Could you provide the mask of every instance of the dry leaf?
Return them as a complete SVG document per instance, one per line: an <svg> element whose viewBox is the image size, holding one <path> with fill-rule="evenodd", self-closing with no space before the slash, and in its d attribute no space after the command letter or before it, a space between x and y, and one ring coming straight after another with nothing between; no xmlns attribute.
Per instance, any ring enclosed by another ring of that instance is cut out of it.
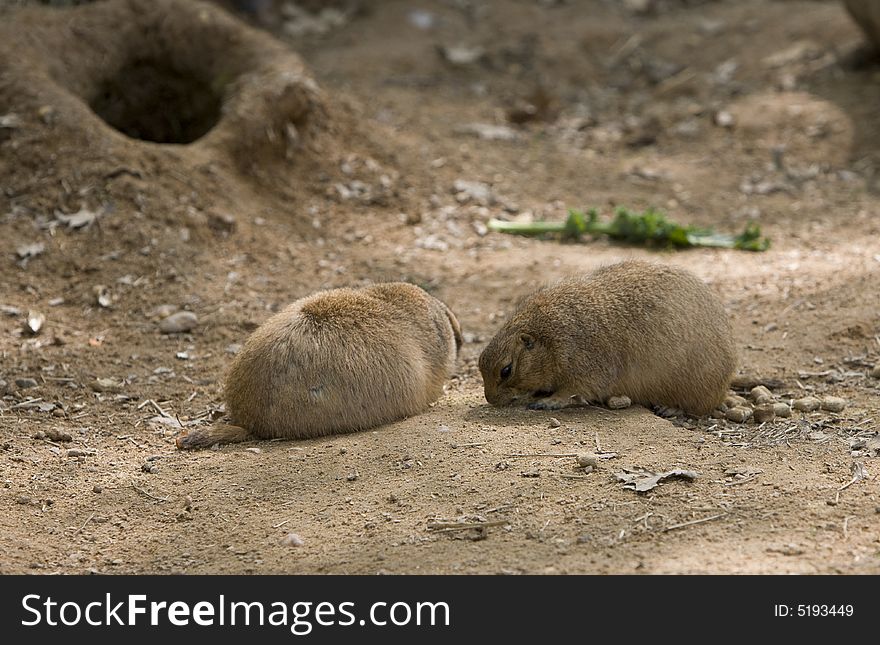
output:
<svg viewBox="0 0 880 645"><path fill-rule="evenodd" d="M854 461L851 465L851 480L837 489L841 491L858 482L868 477L868 472L865 466L864 462Z"/></svg>
<svg viewBox="0 0 880 645"><path fill-rule="evenodd" d="M854 461L851 465L851 469L852 481L857 482L868 477L869 475L864 462Z"/></svg>
<svg viewBox="0 0 880 645"><path fill-rule="evenodd" d="M69 229L74 229L86 227L92 224L98 216L99 213L82 208L77 212L69 215L62 213L56 211L56 219L63 224L66 224Z"/></svg>
<svg viewBox="0 0 880 645"><path fill-rule="evenodd" d="M638 492L646 492L651 490L657 486L660 481L669 478L681 478L692 480L698 477L698 473L689 470L677 469L659 473L654 473L649 471L624 469L626 470L614 474L618 480L624 482L624 488L629 488Z"/></svg>
<svg viewBox="0 0 880 645"><path fill-rule="evenodd" d="M156 415L148 420L149 423L167 425L176 428L180 429L185 426L176 418L168 416Z"/></svg>
<svg viewBox="0 0 880 645"><path fill-rule="evenodd" d="M16 252L19 257L24 260L37 256L45 251L45 244L41 242L37 242L35 243L22 245L16 248Z"/></svg>

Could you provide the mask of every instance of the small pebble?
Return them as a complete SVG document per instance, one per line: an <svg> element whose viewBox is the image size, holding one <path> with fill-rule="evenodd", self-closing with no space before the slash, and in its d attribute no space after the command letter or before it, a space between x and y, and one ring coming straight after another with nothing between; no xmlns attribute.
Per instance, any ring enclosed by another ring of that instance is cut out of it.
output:
<svg viewBox="0 0 880 645"><path fill-rule="evenodd" d="M607 400L606 404L609 409L624 409L630 407L632 403L630 398L626 396L612 396Z"/></svg>
<svg viewBox="0 0 880 645"><path fill-rule="evenodd" d="M85 449L81 449L71 448L72 449L67 449L65 453L67 457L84 457L96 454L94 450Z"/></svg>
<svg viewBox="0 0 880 645"><path fill-rule="evenodd" d="M24 327L25 331L33 335L38 334L42 328L46 319L44 314L37 312L29 311L27 317Z"/></svg>
<svg viewBox="0 0 880 645"><path fill-rule="evenodd" d="M187 311L180 311L169 316L160 321L159 328L162 333L181 333L189 331L196 327L198 320L195 313Z"/></svg>
<svg viewBox="0 0 880 645"><path fill-rule="evenodd" d="M20 378L15 380L16 386L20 389L27 389L32 388L38 386L38 382L32 378Z"/></svg>
<svg viewBox="0 0 880 645"><path fill-rule="evenodd" d="M95 485L93 488L93 492L96 493L102 493L103 491L103 487L99 485Z"/></svg>
<svg viewBox="0 0 880 645"><path fill-rule="evenodd" d="M294 533L288 533L283 539L282 537L281 543L283 546L300 547L304 545L304 541L298 534Z"/></svg>
<svg viewBox="0 0 880 645"><path fill-rule="evenodd" d="M585 453L577 455L577 461L578 465L585 468L590 467L594 468L598 468L599 459L595 454L591 453Z"/></svg>
<svg viewBox="0 0 880 645"><path fill-rule="evenodd" d="M734 117L730 112L722 110L716 113L714 119L715 124L721 127L728 128L733 127L734 123Z"/></svg>
<svg viewBox="0 0 880 645"><path fill-rule="evenodd" d="M775 417L775 410L773 404L763 404L756 407L753 414L756 423L763 423L772 421Z"/></svg>
<svg viewBox="0 0 880 645"><path fill-rule="evenodd" d="M351 482L355 481L359 479L359 472L355 471L350 473L346 476L347 481Z"/></svg>
<svg viewBox="0 0 880 645"><path fill-rule="evenodd" d="M757 404L771 403L774 397L773 396L769 389L762 385L760 385L753 388L750 392L750 398Z"/></svg>
<svg viewBox="0 0 880 645"><path fill-rule="evenodd" d="M98 378L90 384L91 389L97 392L117 393L122 391L122 383L110 378Z"/></svg>
<svg viewBox="0 0 880 645"><path fill-rule="evenodd" d="M745 423L752 415L752 410L748 408L737 406L728 410L725 415L726 419L738 423Z"/></svg>
<svg viewBox="0 0 880 645"><path fill-rule="evenodd" d="M549 420L548 424L550 428L557 428L561 426L561 422L557 419L552 417Z"/></svg>
<svg viewBox="0 0 880 645"><path fill-rule="evenodd" d="M748 404L747 400L741 396L735 395L729 395L725 398L724 403L728 409L739 407L742 407Z"/></svg>
<svg viewBox="0 0 880 645"><path fill-rule="evenodd" d="M45 437L53 441L60 442L71 442L73 439L72 435L64 431L52 428L45 431Z"/></svg>
<svg viewBox="0 0 880 645"><path fill-rule="evenodd" d="M793 409L803 412L811 412L819 409L821 405L820 400L814 397L806 397L795 400L793 404Z"/></svg>
<svg viewBox="0 0 880 645"><path fill-rule="evenodd" d="M164 319L169 317L179 310L178 306L171 304L161 304L147 312L147 317L155 319Z"/></svg>
<svg viewBox="0 0 880 645"><path fill-rule="evenodd" d="M791 409L788 404L782 402L778 402L773 404L773 408L775 416L785 418L789 418L791 415Z"/></svg>
<svg viewBox="0 0 880 645"><path fill-rule="evenodd" d="M841 412L846 407L847 403L843 398L831 396L833 397L825 397L821 404L821 409L832 412Z"/></svg>
<svg viewBox="0 0 880 645"><path fill-rule="evenodd" d="M878 363L878 364L874 366L870 373L871 377L880 379L880 363Z"/></svg>

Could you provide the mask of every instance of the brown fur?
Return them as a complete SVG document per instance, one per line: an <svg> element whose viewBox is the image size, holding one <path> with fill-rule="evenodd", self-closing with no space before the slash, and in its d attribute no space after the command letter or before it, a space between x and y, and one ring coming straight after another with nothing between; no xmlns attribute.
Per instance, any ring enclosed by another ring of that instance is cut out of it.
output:
<svg viewBox="0 0 880 645"><path fill-rule="evenodd" d="M381 283L358 289L343 288L321 292L302 298L268 320L250 336L229 368L225 388L227 411L238 426L216 426L195 430L176 439L179 448L205 447L218 442L232 442L258 438L305 438L363 430L421 412L442 394L443 386L453 369L462 334L456 318L444 304L414 285L403 283Z"/></svg>
<svg viewBox="0 0 880 645"><path fill-rule="evenodd" d="M852 17L865 33L875 49L880 49L880 5L874 0L844 0L844 5Z"/></svg>
<svg viewBox="0 0 880 645"><path fill-rule="evenodd" d="M627 395L634 403L674 407L696 415L705 415L721 403L737 363L730 324L720 301L700 279L683 269L639 261L627 261L598 269L587 275L567 278L526 298L481 354L479 362L487 400L494 405L528 404L541 409L554 409L580 400L604 402L611 396ZM500 371L510 364L511 375L503 380Z"/></svg>

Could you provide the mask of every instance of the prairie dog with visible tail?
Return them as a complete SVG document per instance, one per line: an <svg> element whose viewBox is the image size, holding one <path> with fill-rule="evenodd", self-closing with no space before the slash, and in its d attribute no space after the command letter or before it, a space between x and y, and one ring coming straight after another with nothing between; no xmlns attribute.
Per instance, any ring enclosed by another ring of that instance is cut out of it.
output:
<svg viewBox="0 0 880 645"><path fill-rule="evenodd" d="M417 286L405 283L381 283L361 288L341 288L316 293L296 301L264 323L248 339L233 360L226 378L224 394L228 413L236 425L220 425L196 429L177 437L178 448L200 448L216 443L275 438L306 438L362 430L420 413L439 398L452 371L462 341L459 323L449 308Z"/></svg>

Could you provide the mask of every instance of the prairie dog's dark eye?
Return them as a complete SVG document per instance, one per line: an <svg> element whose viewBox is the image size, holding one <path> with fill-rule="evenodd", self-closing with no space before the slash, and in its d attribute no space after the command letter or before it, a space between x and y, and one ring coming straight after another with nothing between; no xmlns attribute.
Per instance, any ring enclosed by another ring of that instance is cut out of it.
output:
<svg viewBox="0 0 880 645"><path fill-rule="evenodd" d="M512 369L512 363L507 365L500 371L500 376L502 380L506 379L510 376Z"/></svg>

